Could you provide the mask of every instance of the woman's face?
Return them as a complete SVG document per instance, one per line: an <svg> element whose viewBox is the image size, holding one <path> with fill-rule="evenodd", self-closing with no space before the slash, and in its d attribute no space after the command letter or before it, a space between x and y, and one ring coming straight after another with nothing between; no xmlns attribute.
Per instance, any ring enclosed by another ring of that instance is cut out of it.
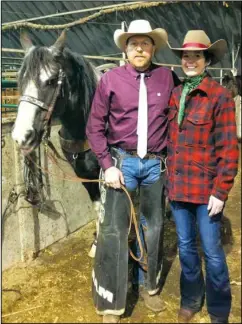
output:
<svg viewBox="0 0 242 324"><path fill-rule="evenodd" d="M203 73L205 69L206 66L205 59L203 51L183 51L182 56L182 68L185 74L190 77L199 75Z"/></svg>

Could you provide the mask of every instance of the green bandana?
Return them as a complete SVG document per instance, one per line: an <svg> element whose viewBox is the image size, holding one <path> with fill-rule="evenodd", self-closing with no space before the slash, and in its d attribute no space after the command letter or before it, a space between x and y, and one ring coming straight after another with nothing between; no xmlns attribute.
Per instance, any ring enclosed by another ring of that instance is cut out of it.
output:
<svg viewBox="0 0 242 324"><path fill-rule="evenodd" d="M190 93L190 91L194 89L199 85L202 80L206 75L205 71L204 73L194 77L186 77L183 82L183 88L180 101L178 116L178 125L180 126L183 120L185 112L185 100L188 93Z"/></svg>

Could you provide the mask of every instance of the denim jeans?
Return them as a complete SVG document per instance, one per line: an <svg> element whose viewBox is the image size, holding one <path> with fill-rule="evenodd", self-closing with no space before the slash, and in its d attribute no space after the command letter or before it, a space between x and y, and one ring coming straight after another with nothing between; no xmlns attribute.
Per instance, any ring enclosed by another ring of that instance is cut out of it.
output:
<svg viewBox="0 0 242 324"><path fill-rule="evenodd" d="M128 198L123 190L108 188L102 183L100 184L101 202L99 214L99 231L97 239L97 246L92 276L92 290L94 305L98 314L102 315L107 314L121 315L125 312L128 286L128 267L129 255L128 236L130 221L130 204ZM151 295L156 293L159 289L159 280L161 275L163 256L163 217L164 211L163 207L164 177L160 175L160 166L161 162L159 158L151 159L142 159L132 156L115 148L111 147L110 152L116 167L120 169L124 174L125 184L128 190L134 191L139 187L140 201L140 211L145 217L147 225L146 236L147 258L147 271L146 286L147 290ZM100 178L103 179L103 172L100 172Z"/></svg>
<svg viewBox="0 0 242 324"><path fill-rule="evenodd" d="M201 310L204 302L205 292L206 296L207 310L213 322L216 318L220 322L227 322L231 307L231 294L228 270L226 262L226 258L221 244L220 233L221 218L222 214L218 214L209 218L206 204L197 204L185 202L170 201L171 208L176 225L176 229L178 237L179 255L181 267L180 287L181 295L181 307L197 312ZM206 285L204 282L200 259L198 253L196 241L196 227L199 231L201 244L205 260L206 278Z"/></svg>
<svg viewBox="0 0 242 324"><path fill-rule="evenodd" d="M128 191L132 192L139 188L139 186L144 186L151 185L159 179L160 175L160 159L141 159L138 157L133 157L125 151L119 148L119 152L124 155L123 161L121 169L124 177L126 187ZM133 270L133 279L132 284L140 286L146 286L146 273L143 269L138 262L135 262ZM142 213L140 213L139 218L139 233L141 241L143 246L145 246L144 231L144 227L147 227L146 219ZM137 239L134 244L131 248L137 257L140 257L140 251Z"/></svg>

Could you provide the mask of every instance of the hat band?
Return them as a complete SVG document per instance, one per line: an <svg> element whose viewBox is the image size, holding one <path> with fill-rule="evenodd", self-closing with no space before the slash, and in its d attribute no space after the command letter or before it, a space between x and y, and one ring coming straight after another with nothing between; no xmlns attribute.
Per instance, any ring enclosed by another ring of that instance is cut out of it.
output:
<svg viewBox="0 0 242 324"><path fill-rule="evenodd" d="M186 43L181 47L183 48L192 47L203 48L207 48L209 47L201 43L191 42L188 43Z"/></svg>

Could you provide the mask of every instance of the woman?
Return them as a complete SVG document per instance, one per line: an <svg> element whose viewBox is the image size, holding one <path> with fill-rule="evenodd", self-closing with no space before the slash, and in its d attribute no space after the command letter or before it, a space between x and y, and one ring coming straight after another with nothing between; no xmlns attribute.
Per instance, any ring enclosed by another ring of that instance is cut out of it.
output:
<svg viewBox="0 0 242 324"><path fill-rule="evenodd" d="M182 48L171 48L181 58L182 68L186 76L182 84L173 90L170 101L169 120L168 151L167 171L168 175L168 195L177 230L180 262L182 270L180 280L181 302L178 318L179 323L188 323L193 317L202 308L206 291L207 308L212 323L227 323L231 306L231 294L228 270L225 257L220 238L220 222L224 205L237 173L238 161L238 149L236 131L234 102L229 92L213 79L206 71L206 66L215 64L222 59L227 49L226 40L219 40L212 44L204 31L200 30L191 30L186 34ZM201 244L205 259L206 281L204 282L201 266L196 244L196 225L199 231Z"/></svg>

